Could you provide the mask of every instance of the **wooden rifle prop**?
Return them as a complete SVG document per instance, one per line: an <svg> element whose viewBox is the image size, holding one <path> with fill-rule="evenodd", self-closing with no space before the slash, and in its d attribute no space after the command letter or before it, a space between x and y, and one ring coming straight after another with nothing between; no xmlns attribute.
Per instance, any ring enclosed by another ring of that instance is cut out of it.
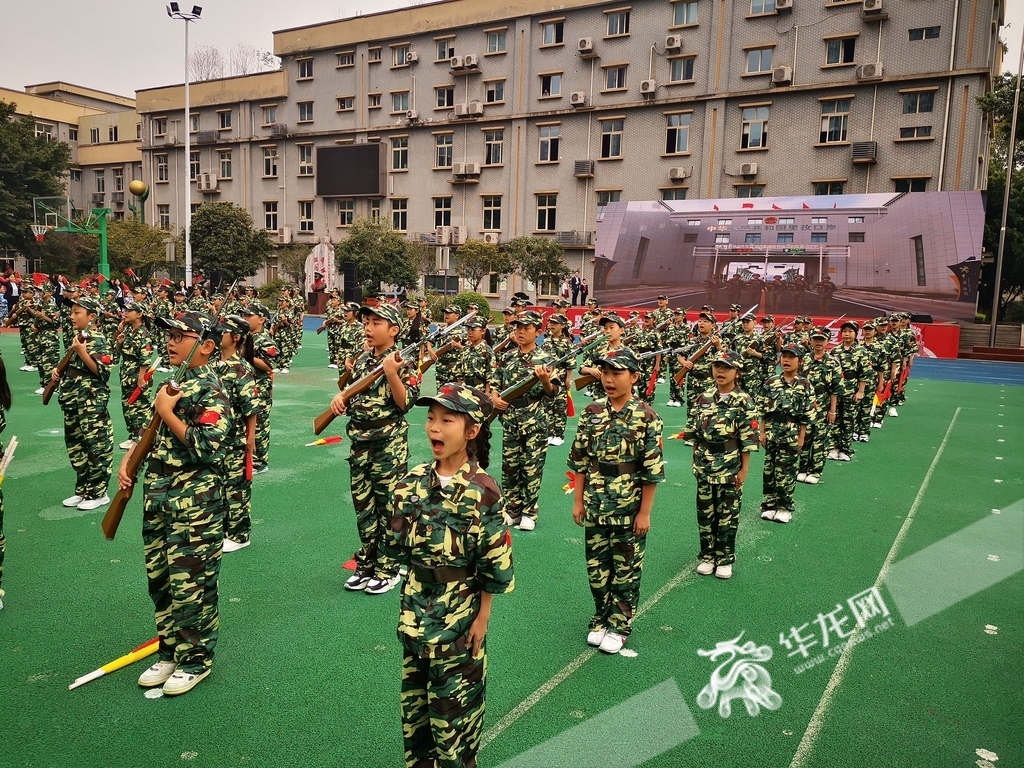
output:
<svg viewBox="0 0 1024 768"><path fill-rule="evenodd" d="M499 393L499 397L507 402L515 400L522 396L531 389L540 380L535 371L521 381L512 385ZM562 364L580 354L585 353L594 348L600 343L600 339L596 339L580 350L574 349L562 356L544 365L554 371ZM501 413L494 408L483 422L489 424ZM599 332L587 338L592 339L602 334Z"/></svg>
<svg viewBox="0 0 1024 768"><path fill-rule="evenodd" d="M477 315L476 311L471 311L460 319L445 327L438 326L434 331L424 337L419 341L395 352L401 360L407 361L417 360L420 348L441 336L450 333ZM342 396L346 405L355 397L369 390L384 373L383 361L368 373L342 390ZM336 416L329 407L314 420L314 434L318 436L331 424ZM347 369L339 378L339 387L342 386L342 381L348 373Z"/></svg>
<svg viewBox="0 0 1024 768"><path fill-rule="evenodd" d="M56 366L57 376L56 380L52 378L47 382L42 395L42 401L44 405L48 404L59 385L60 381L70 364L76 353L73 348L69 348ZM92 321L80 333L76 336L81 343L89 339L88 328Z"/></svg>
<svg viewBox="0 0 1024 768"><path fill-rule="evenodd" d="M0 485L2 485L3 480L6 475L9 466L13 459L18 443L17 437L13 436L5 451L4 452L2 460L0 460Z"/></svg>
<svg viewBox="0 0 1024 768"><path fill-rule="evenodd" d="M512 331L511 329L507 336L503 340L493 347L493 351L497 353L505 350L512 341L513 340L514 326Z"/></svg>
<svg viewBox="0 0 1024 768"><path fill-rule="evenodd" d="M148 387L154 373L158 369L160 358L160 352L156 352L151 360L146 372L143 376L143 384ZM143 387L137 385L127 400L127 404L131 405L142 395Z"/></svg>
<svg viewBox="0 0 1024 768"><path fill-rule="evenodd" d="M127 474L133 479L133 483L127 490L119 489L110 504L101 523L101 529L106 539L113 540L124 513L127 503L131 499L142 463L146 460L153 448L157 433L162 423L162 418L156 413L154 407L154 414L149 424L130 453L126 467ZM175 374L163 384L171 394L177 394L181 389L180 380L188 370L194 355L204 340L201 335L195 342L187 357L178 368Z"/></svg>
<svg viewBox="0 0 1024 768"><path fill-rule="evenodd" d="M16 319L25 311L30 308L30 303L22 299L11 313L4 320L1 327L11 327Z"/></svg>
<svg viewBox="0 0 1024 768"><path fill-rule="evenodd" d="M691 355L686 359L691 363L695 363L705 356L714 346L715 340L720 338L717 333L712 333L706 342ZM680 370L675 373L673 378L677 386L683 387L690 369L680 366Z"/></svg>
<svg viewBox="0 0 1024 768"><path fill-rule="evenodd" d="M449 353L455 346L454 341L450 341L434 351L433 357L427 357L420 361L418 372L421 375L427 371L432 366L443 356Z"/></svg>
<svg viewBox="0 0 1024 768"><path fill-rule="evenodd" d="M330 318L332 319L325 320L321 326L316 329L316 334L319 335L326 329L330 326L335 325L339 325L343 323L337 318Z"/></svg>

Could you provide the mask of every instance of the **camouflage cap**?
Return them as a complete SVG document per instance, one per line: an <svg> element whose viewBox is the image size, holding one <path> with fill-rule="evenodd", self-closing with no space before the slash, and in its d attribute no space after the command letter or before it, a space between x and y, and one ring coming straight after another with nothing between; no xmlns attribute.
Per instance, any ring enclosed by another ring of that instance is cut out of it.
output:
<svg viewBox="0 0 1024 768"><path fill-rule="evenodd" d="M29 283L25 285L21 286L21 290L22 294L28 293L32 293L34 294L37 289L34 284Z"/></svg>
<svg viewBox="0 0 1024 768"><path fill-rule="evenodd" d="M731 304L729 308L730 311L738 311L736 312L742 311L742 309L741 305L737 304Z"/></svg>
<svg viewBox="0 0 1024 768"><path fill-rule="evenodd" d="M874 322L876 327L881 326L883 327L890 324L890 319L884 316L876 318Z"/></svg>
<svg viewBox="0 0 1024 768"><path fill-rule="evenodd" d="M189 332L198 334L201 339L213 338L217 327L213 317L203 312L188 311L183 313L176 318L157 317L154 322L158 328L170 331Z"/></svg>
<svg viewBox="0 0 1024 768"><path fill-rule="evenodd" d="M869 320L865 322L863 326L862 325L862 330L866 331L870 330L872 331L876 330L875 322L873 320Z"/></svg>
<svg viewBox="0 0 1024 768"><path fill-rule="evenodd" d="M622 347L608 352L603 356L595 361L596 366L601 367L606 367L615 370L627 370L635 372L639 371L640 363L635 353L629 347Z"/></svg>
<svg viewBox="0 0 1024 768"><path fill-rule="evenodd" d="M360 312L361 306L358 302L350 301L343 305L344 311L349 312L353 312L358 314Z"/></svg>
<svg viewBox="0 0 1024 768"><path fill-rule="evenodd" d="M64 285L63 292L65 295L69 293L78 293L82 288L78 285L73 283L65 286Z"/></svg>
<svg viewBox="0 0 1024 768"><path fill-rule="evenodd" d="M474 423L482 423L490 414L493 408L492 401L487 394L477 389L458 383L445 383L440 386L436 395L419 397L414 404L418 406L429 406L433 404L437 404L449 410L459 413L465 413Z"/></svg>
<svg viewBox="0 0 1024 768"><path fill-rule="evenodd" d="M717 324L717 320L713 312L706 310L702 310L697 318L700 320L705 320L713 324Z"/></svg>
<svg viewBox="0 0 1024 768"><path fill-rule="evenodd" d="M724 365L740 371L744 369L742 357L735 351L727 349L723 349L720 353L716 355L712 361L712 365Z"/></svg>
<svg viewBox="0 0 1024 768"><path fill-rule="evenodd" d="M741 317L741 321L745 322L749 321L754 323L756 320L756 315L752 312L747 312Z"/></svg>
<svg viewBox="0 0 1024 768"><path fill-rule="evenodd" d="M139 293L145 294L147 292L144 286L140 285L135 285L131 290L132 294Z"/></svg>
<svg viewBox="0 0 1024 768"><path fill-rule="evenodd" d="M112 288L108 288L105 292L105 295L109 296L111 295L115 295L119 292L116 288L110 287ZM46 290L44 285L43 290Z"/></svg>
<svg viewBox="0 0 1024 768"><path fill-rule="evenodd" d="M513 294L513 299L523 301L529 302L530 298L528 294L522 291L518 291Z"/></svg>
<svg viewBox="0 0 1024 768"><path fill-rule="evenodd" d="M480 307L478 303L472 302L468 304L467 305L468 310L473 311L479 311Z"/></svg>
<svg viewBox="0 0 1024 768"><path fill-rule="evenodd" d="M385 320L394 326L401 327L403 318L397 307L387 303L379 303L375 306L362 306L359 310L359 315L363 317L370 315L375 315Z"/></svg>
<svg viewBox="0 0 1024 768"><path fill-rule="evenodd" d="M818 338L823 338L827 340L831 340L832 336L831 330L827 328L819 326L812 329L810 336L811 339Z"/></svg>
<svg viewBox="0 0 1024 768"><path fill-rule="evenodd" d="M657 296L657 300L662 301L668 301L668 296L664 294Z"/></svg>
<svg viewBox="0 0 1024 768"><path fill-rule="evenodd" d="M487 318L483 316L479 315L467 321L464 325L465 328L476 328L483 329L487 327Z"/></svg>
<svg viewBox="0 0 1024 768"><path fill-rule="evenodd" d="M241 314L244 316L259 316L265 319L270 319L271 313L268 307L259 302L254 302L241 310Z"/></svg>
<svg viewBox="0 0 1024 768"><path fill-rule="evenodd" d="M419 309L419 303L414 300L409 300L402 303L402 308L409 309Z"/></svg>
<svg viewBox="0 0 1024 768"><path fill-rule="evenodd" d="M454 314L458 316L462 316L462 311L460 307L456 305L452 304L445 306L443 312L446 314Z"/></svg>
<svg viewBox="0 0 1024 768"><path fill-rule="evenodd" d="M848 327L853 329L854 333L858 333L860 329L859 325L856 321L852 320L845 320L840 326L840 331Z"/></svg>
<svg viewBox="0 0 1024 768"><path fill-rule="evenodd" d="M100 307L100 303L95 297L89 296L81 296L70 303L80 306L88 312L92 314L98 314Z"/></svg>
<svg viewBox="0 0 1024 768"><path fill-rule="evenodd" d="M701 306L701 311L704 312L704 311L713 313L715 309L711 306L706 304ZM738 311L739 305L735 305Z"/></svg>
<svg viewBox="0 0 1024 768"><path fill-rule="evenodd" d="M52 283L46 280L39 288L44 292L48 292L52 293L54 291L54 287Z"/></svg>
<svg viewBox="0 0 1024 768"><path fill-rule="evenodd" d="M775 324L775 319L774 315L768 314L762 316L761 323L770 323Z"/></svg>
<svg viewBox="0 0 1024 768"><path fill-rule="evenodd" d="M641 312L637 310L634 310L629 313L629 318L633 318L641 316Z"/></svg>
<svg viewBox="0 0 1024 768"><path fill-rule="evenodd" d="M139 312L141 314L145 314L147 308L142 304L136 301L132 301L127 303L124 308L126 312L131 311Z"/></svg>
<svg viewBox="0 0 1024 768"><path fill-rule="evenodd" d="M512 307L507 307L502 310L502 314L507 316L509 315L513 316L517 314L517 310Z"/></svg>
<svg viewBox="0 0 1024 768"><path fill-rule="evenodd" d="M524 311L517 316L512 322L513 325L533 325L540 327L543 321L542 316L537 311Z"/></svg>
<svg viewBox="0 0 1024 768"><path fill-rule="evenodd" d="M678 315L682 315L685 317L686 313L686 309L682 308L676 308L673 312L673 314Z"/></svg>
<svg viewBox="0 0 1024 768"><path fill-rule="evenodd" d="M587 306L597 306L598 304L597 300L593 298L591 298L587 300Z"/></svg>
<svg viewBox="0 0 1024 768"><path fill-rule="evenodd" d="M798 358L802 359L804 355L804 351L801 345L792 344L786 346L781 349L781 354L786 354L788 353L794 355Z"/></svg>
<svg viewBox="0 0 1024 768"><path fill-rule="evenodd" d="M616 324L621 327L625 327L625 321L621 316L614 312L602 316L598 321L598 325L603 327L608 324Z"/></svg>
<svg viewBox="0 0 1024 768"><path fill-rule="evenodd" d="M227 332L243 335L250 333L250 327L247 321L240 315L228 315L221 319L217 326L217 330L222 333Z"/></svg>
<svg viewBox="0 0 1024 768"><path fill-rule="evenodd" d="M561 313L556 313L549 316L548 320L549 324L553 323L565 325L569 325L569 321L566 315Z"/></svg>

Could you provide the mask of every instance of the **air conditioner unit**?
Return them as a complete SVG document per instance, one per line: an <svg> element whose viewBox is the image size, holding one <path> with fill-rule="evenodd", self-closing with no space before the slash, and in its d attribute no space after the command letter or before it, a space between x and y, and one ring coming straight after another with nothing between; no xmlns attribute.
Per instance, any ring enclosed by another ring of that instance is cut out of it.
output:
<svg viewBox="0 0 1024 768"><path fill-rule="evenodd" d="M793 6L793 0L776 0L775 5L776 11L787 10L792 10Z"/></svg>
<svg viewBox="0 0 1024 768"><path fill-rule="evenodd" d="M467 176L476 176L480 175L481 167L479 163L468 162L464 164L464 174Z"/></svg>
<svg viewBox="0 0 1024 768"><path fill-rule="evenodd" d="M852 162L855 164L873 164L877 162L877 141L868 141L866 142L853 142L852 147Z"/></svg>
<svg viewBox="0 0 1024 768"><path fill-rule="evenodd" d="M414 51L410 51L407 55L406 59L409 64L417 63L419 59L418 53Z"/></svg>
<svg viewBox="0 0 1024 768"><path fill-rule="evenodd" d="M111 202L116 204L124 202L124 192L111 192Z"/></svg>
<svg viewBox="0 0 1024 768"><path fill-rule="evenodd" d="M176 145L178 142L177 137L173 135L167 135L164 139L164 145L167 146Z"/></svg>
<svg viewBox="0 0 1024 768"><path fill-rule="evenodd" d="M594 46L593 39L589 37L585 37L578 40L578 52L582 54L592 54L594 51Z"/></svg>
<svg viewBox="0 0 1024 768"><path fill-rule="evenodd" d="M408 110L406 116L409 122L417 122L419 119L418 110Z"/></svg>
<svg viewBox="0 0 1024 768"><path fill-rule="evenodd" d="M93 204L103 204L105 201L105 193L92 193L90 199Z"/></svg>
<svg viewBox="0 0 1024 768"><path fill-rule="evenodd" d="M455 225L451 227L451 243L455 245L461 245L465 243L468 237L468 228L464 225Z"/></svg>
<svg viewBox="0 0 1024 768"><path fill-rule="evenodd" d="M435 245L447 245L451 243L452 237L452 227L448 226L437 226L435 233Z"/></svg>
<svg viewBox="0 0 1024 768"><path fill-rule="evenodd" d="M287 124L275 123L270 126L270 132L272 136L285 136L287 133Z"/></svg>
<svg viewBox="0 0 1024 768"><path fill-rule="evenodd" d="M477 68L479 65L479 57L475 54L469 54L464 57L464 62L465 68Z"/></svg>
<svg viewBox="0 0 1024 768"><path fill-rule="evenodd" d="M677 50L682 48L682 35L670 35L666 37L665 48L671 50Z"/></svg>
<svg viewBox="0 0 1024 768"><path fill-rule="evenodd" d="M465 61L464 57L460 56L453 56L450 61L450 68L453 70L460 70L465 68Z"/></svg>
<svg viewBox="0 0 1024 768"><path fill-rule="evenodd" d="M862 11L865 13L881 13L883 8L882 0L862 0Z"/></svg>
<svg viewBox="0 0 1024 768"><path fill-rule="evenodd" d="M472 117L483 116L484 112L484 106L481 102L475 101L468 104L468 115Z"/></svg>
<svg viewBox="0 0 1024 768"><path fill-rule="evenodd" d="M469 116L469 104L460 104L454 105L454 111L455 117L460 118L464 118Z"/></svg>
<svg viewBox="0 0 1024 768"><path fill-rule="evenodd" d="M758 164L754 162L749 163L745 163L741 164L740 169L740 175L745 176L753 176L757 175L758 171Z"/></svg>
<svg viewBox="0 0 1024 768"><path fill-rule="evenodd" d="M482 238L484 243L498 245L500 241L500 237L499 233L493 232L484 232Z"/></svg>
<svg viewBox="0 0 1024 768"><path fill-rule="evenodd" d="M792 81L792 68L788 66L779 66L773 68L771 82L774 85L787 84Z"/></svg>
<svg viewBox="0 0 1024 768"><path fill-rule="evenodd" d="M277 230L277 244L287 245L292 243L292 229L289 227L282 227Z"/></svg>
<svg viewBox="0 0 1024 768"><path fill-rule="evenodd" d="M454 176L462 176L466 175L466 163L462 162L454 162L452 165L452 172Z"/></svg>
<svg viewBox="0 0 1024 768"><path fill-rule="evenodd" d="M657 82L653 79L641 81L640 92L641 94L647 96L653 96L657 89Z"/></svg>
<svg viewBox="0 0 1024 768"><path fill-rule="evenodd" d="M595 161L593 160L578 160L574 162L574 176L578 178L594 177Z"/></svg>
<svg viewBox="0 0 1024 768"><path fill-rule="evenodd" d="M216 131L199 131L196 135L196 143L202 144L209 143L215 143L218 135Z"/></svg>
<svg viewBox="0 0 1024 768"><path fill-rule="evenodd" d="M673 181L679 181L687 179L691 174L691 170L681 167L673 167L669 169L669 178Z"/></svg>
<svg viewBox="0 0 1024 768"><path fill-rule="evenodd" d="M865 64L858 68L857 73L857 77L862 80L873 79L880 79L883 75L883 64L880 62Z"/></svg>
<svg viewBox="0 0 1024 768"><path fill-rule="evenodd" d="M582 107L586 105L587 101L586 92L579 91L581 92L572 92L570 96L570 104L574 107Z"/></svg>

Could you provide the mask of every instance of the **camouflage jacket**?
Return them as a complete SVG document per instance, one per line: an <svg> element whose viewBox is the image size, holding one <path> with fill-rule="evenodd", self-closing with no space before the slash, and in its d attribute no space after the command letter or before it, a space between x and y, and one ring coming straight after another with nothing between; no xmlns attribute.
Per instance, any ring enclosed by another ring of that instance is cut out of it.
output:
<svg viewBox="0 0 1024 768"><path fill-rule="evenodd" d="M324 322L330 322L326 329L329 338L340 340L343 334L346 323L344 319L344 307L333 307L329 305L325 308L324 317Z"/></svg>
<svg viewBox="0 0 1024 768"><path fill-rule="evenodd" d="M402 590L398 636L412 645L421 657L443 658L467 649L466 636L479 611L481 592L500 594L515 589L510 534L504 516L501 492L494 480L474 463L467 462L445 487L441 487L434 463L417 465L397 486L394 493L394 515L384 546L386 555L409 568ZM421 577L422 571L441 567L467 569L467 578L427 584Z"/></svg>
<svg viewBox="0 0 1024 768"><path fill-rule="evenodd" d="M42 313L46 318L42 318L37 315L33 315L35 330L41 334L56 334L60 323L60 316L58 308L52 298L47 301L40 300L35 307L35 311Z"/></svg>
<svg viewBox="0 0 1024 768"><path fill-rule="evenodd" d="M881 341L876 340L870 343L863 342L861 346L865 353L871 370L875 375L870 378L868 390L877 384L877 375L881 374L884 379L888 379L890 370L890 363L887 352L884 345Z"/></svg>
<svg viewBox="0 0 1024 768"><path fill-rule="evenodd" d="M265 329L253 335L254 359L260 359L272 369L277 366L277 360L279 353L276 342ZM270 408L273 394L273 377L271 372L266 372L254 366L254 371L256 394L258 401L263 408Z"/></svg>
<svg viewBox="0 0 1024 768"><path fill-rule="evenodd" d="M106 408L110 395L109 380L112 358L106 337L96 330L90 330L86 345L86 349L96 364L98 372L94 374L77 354L72 355L69 364L60 381L58 400L65 410Z"/></svg>
<svg viewBox="0 0 1024 768"><path fill-rule="evenodd" d="M713 345L699 360L694 363L694 367L688 372L687 379L702 382L710 381L711 373L711 361L715 358L716 350ZM679 356L683 358L688 358L697 353L697 351L710 340L697 334L692 339L690 344L685 346L683 351Z"/></svg>
<svg viewBox="0 0 1024 768"><path fill-rule="evenodd" d="M663 482L665 478L661 439L663 423L650 406L634 398L629 400L619 412L614 411L606 399L590 404L582 414L567 462L571 471L585 475L584 501L588 522L609 525L628 525L639 511L643 486Z"/></svg>
<svg viewBox="0 0 1024 768"><path fill-rule="evenodd" d="M751 354L746 351L749 347L761 354L765 352L763 335L754 333L748 336L741 332L732 336L729 342L729 347L742 356L744 366L742 373L744 379L755 378L763 378L764 365L761 358Z"/></svg>
<svg viewBox="0 0 1024 768"><path fill-rule="evenodd" d="M239 451L245 449L247 434L247 418L257 413L261 409L256 393L256 381L254 368L241 354L237 353L227 360L216 361L215 369L220 378L222 389L230 404L232 414L224 441L224 452Z"/></svg>
<svg viewBox="0 0 1024 768"><path fill-rule="evenodd" d="M480 389L485 389L493 381L495 373L495 362L493 350L485 343L481 341L478 345L467 345L461 350L459 362L457 367L459 379L466 385Z"/></svg>
<svg viewBox="0 0 1024 768"><path fill-rule="evenodd" d="M667 308L657 308L652 311L651 315L654 319L655 327L663 323L669 322L670 323L673 317L672 309Z"/></svg>
<svg viewBox="0 0 1024 768"><path fill-rule="evenodd" d="M401 370L400 375L406 387L406 409L401 409L395 404L386 375L382 374L366 392L353 398L347 405L347 413L350 417L347 426L347 433L353 442L386 441L397 438L403 439L408 426L403 414L414 405L419 393L419 378L416 373L416 361L407 361ZM385 356L394 354L398 348L391 347L382 354L376 355L372 349L362 352L355 361L350 381L354 383L380 365Z"/></svg>
<svg viewBox="0 0 1024 768"><path fill-rule="evenodd" d="M898 363L902 359L901 349L901 345L896 335L890 332L884 334L878 339L882 347L886 361L887 368L891 371L891 367L894 363Z"/></svg>
<svg viewBox="0 0 1024 768"><path fill-rule="evenodd" d="M861 345L855 343L848 348L841 344L828 352L837 363L841 374L841 394L846 397L852 397L856 392L861 382L865 382L866 386L871 384L874 380L871 370L870 360Z"/></svg>
<svg viewBox="0 0 1024 768"><path fill-rule="evenodd" d="M562 337L556 339L550 335L546 335L542 347L544 351L550 354L553 359L559 359L573 351L574 343L570 338ZM575 358L570 358L558 366L558 369L561 373L561 377L564 381L575 366Z"/></svg>
<svg viewBox="0 0 1024 768"><path fill-rule="evenodd" d="M492 346L496 346L505 340L511 332L512 326L503 324L492 329L491 331Z"/></svg>
<svg viewBox="0 0 1024 768"><path fill-rule="evenodd" d="M663 344L669 346L676 348L686 346L690 341L691 335L689 326L685 323L677 324L671 323L661 332Z"/></svg>
<svg viewBox="0 0 1024 768"><path fill-rule="evenodd" d="M552 364L554 359L549 353L536 346L530 353L523 354L518 347L514 347L512 352L503 358L501 364L496 368L495 385L499 392L511 387L533 375L535 366ZM544 423L542 403L546 396L543 385L538 380L524 395L509 404L508 408L501 416L502 424L506 426L513 423L519 428L530 428L536 423ZM552 376L552 382L557 388L560 375L557 369Z"/></svg>
<svg viewBox="0 0 1024 768"><path fill-rule="evenodd" d="M725 484L731 482L741 469L741 453L757 451L759 446L758 423L753 399L745 392L737 388L722 397L715 386L703 392L696 400L693 417L693 432L686 435L694 441L692 464L694 475L705 482L713 484Z"/></svg>
<svg viewBox="0 0 1024 768"><path fill-rule="evenodd" d="M180 441L166 424L161 424L154 441L144 482L146 498L170 497L201 509L210 502L223 499L222 478L224 440L228 432L232 416L229 402L213 366L207 364L188 369L181 379L181 397L175 405L174 412L186 425L185 441Z"/></svg>
<svg viewBox="0 0 1024 768"><path fill-rule="evenodd" d="M345 356L354 358L358 356L364 348L366 339L364 325L358 321L350 323L346 323L340 327L341 331L340 343Z"/></svg>
<svg viewBox="0 0 1024 768"><path fill-rule="evenodd" d="M742 325L740 319L728 319L719 328L718 332L724 343L732 349L736 349L737 337L742 336Z"/></svg>
<svg viewBox="0 0 1024 768"><path fill-rule="evenodd" d="M154 317L158 317L169 318L175 315L178 310L175 310L171 302L165 299L154 299L151 310Z"/></svg>
<svg viewBox="0 0 1024 768"><path fill-rule="evenodd" d="M633 339L630 345L631 349L638 354L646 352L654 351L661 348L661 339L659 333L652 329L640 328L633 334ZM654 359L653 357L641 362L641 364L653 365Z"/></svg>
<svg viewBox="0 0 1024 768"><path fill-rule="evenodd" d="M842 373L834 358L827 352L817 359L812 352L803 358L801 371L814 388L816 401L816 407L812 422L820 419L828 409L831 395L839 395L842 381Z"/></svg>
<svg viewBox="0 0 1024 768"><path fill-rule="evenodd" d="M147 365L154 352L151 333L144 323L134 330L130 325L126 325L123 331L123 341L120 348L120 378L123 387L125 382L131 382L134 387L139 375L139 369ZM126 397L132 393L121 393ZM168 361L161 361L164 365Z"/></svg>
<svg viewBox="0 0 1024 768"><path fill-rule="evenodd" d="M765 383L756 399L757 410L766 424L766 429L769 439L790 439L795 442L800 426L810 424L817 406L815 393L812 385L807 379L799 375L792 380L788 380L780 373L770 377Z"/></svg>
<svg viewBox="0 0 1024 768"><path fill-rule="evenodd" d="M919 351L919 346L917 342L916 335L910 326L899 333L899 344L902 357L914 357Z"/></svg>

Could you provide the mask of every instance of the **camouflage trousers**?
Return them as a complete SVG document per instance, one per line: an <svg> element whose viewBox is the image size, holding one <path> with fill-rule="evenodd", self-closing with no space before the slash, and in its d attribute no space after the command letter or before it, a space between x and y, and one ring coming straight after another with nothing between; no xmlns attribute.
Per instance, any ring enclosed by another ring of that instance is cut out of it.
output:
<svg viewBox="0 0 1024 768"><path fill-rule="evenodd" d="M700 544L699 560L718 564L719 566L735 563L735 541L738 527L742 493L741 489L737 489L732 482L721 484L709 483L701 477L697 477L696 511Z"/></svg>
<svg viewBox="0 0 1024 768"><path fill-rule="evenodd" d="M874 390L870 387L868 387L864 397L859 403L855 416L855 422L853 432L856 434L870 434L872 421L881 421L881 414L883 414L885 409L884 405L880 405L875 408L875 418L872 418L871 413L872 406L874 399Z"/></svg>
<svg viewBox="0 0 1024 768"><path fill-rule="evenodd" d="M87 407L62 404L64 415L64 437L71 465L76 474L75 494L86 499L95 499L106 495L112 469L113 433L111 421L106 405Z"/></svg>
<svg viewBox="0 0 1024 768"><path fill-rule="evenodd" d="M401 699L401 711L406 768L476 768L484 720L487 661L486 644L476 656L467 648L439 658L425 658L416 652L416 643L402 636L403 652Z"/></svg>
<svg viewBox="0 0 1024 768"><path fill-rule="evenodd" d="M385 556L383 541L389 531L393 508L394 491L398 483L408 473L408 426L404 421L401 430L387 440L370 442L353 442L349 457L351 492L361 547L355 554L357 570L374 573L381 579L394 577L398 569L397 564Z"/></svg>
<svg viewBox="0 0 1024 768"><path fill-rule="evenodd" d="M285 329L283 328L278 330L277 334L272 335L272 338L278 351L278 355L274 362L274 368L280 370L290 368L291 362L294 352Z"/></svg>
<svg viewBox="0 0 1024 768"><path fill-rule="evenodd" d="M686 401L685 386L681 386L676 382L674 377L680 368L679 364L672 358L663 369L664 376L669 383L669 400L679 403Z"/></svg>
<svg viewBox="0 0 1024 768"><path fill-rule="evenodd" d="M687 405L686 419L684 431L691 434L693 427L692 415L696 401L701 394L712 384L713 380L709 377L700 378L695 377L691 374L687 376L686 385L686 407Z"/></svg>
<svg viewBox="0 0 1024 768"><path fill-rule="evenodd" d="M550 399L546 399L543 404L546 412L549 436L564 439L566 430L567 420L568 399L569 395L567 388L559 386L556 396Z"/></svg>
<svg viewBox="0 0 1024 768"><path fill-rule="evenodd" d="M38 346L35 331L27 327L20 327L19 333L22 352L26 362L25 364L38 366Z"/></svg>
<svg viewBox="0 0 1024 768"><path fill-rule="evenodd" d="M245 445L226 450L223 468L225 512L224 537L240 543L249 541L251 530L251 495L252 481L245 478Z"/></svg>
<svg viewBox="0 0 1024 768"><path fill-rule="evenodd" d="M502 451L502 487L504 495L506 514L516 522L524 516L537 520L538 515L537 504L541 487L544 465L546 459L548 430L544 420L521 426L514 417L502 419L503 432Z"/></svg>
<svg viewBox="0 0 1024 768"><path fill-rule="evenodd" d="M0 490L0 588L2 588L4 559L5 555L6 541L3 530L4 506L4 499L2 490Z"/></svg>
<svg viewBox="0 0 1024 768"><path fill-rule="evenodd" d="M133 367L126 371L122 364L121 377L121 402L123 416L129 437L135 438L145 429L154 414L152 388L148 387L142 389L139 395L133 403L129 404L128 400L134 392L138 383L137 367Z"/></svg>
<svg viewBox="0 0 1024 768"><path fill-rule="evenodd" d="M793 511L793 496L799 467L800 453L798 446L799 427L797 425L769 423L766 429L767 436L763 474L763 500L761 504L761 510L784 510Z"/></svg>
<svg viewBox="0 0 1024 768"><path fill-rule="evenodd" d="M270 442L270 425L271 405L268 403L260 408L256 415L255 448L253 455L253 462L254 470L259 470L268 466Z"/></svg>
<svg viewBox="0 0 1024 768"><path fill-rule="evenodd" d="M58 365L61 356L59 335L56 329L49 331L45 331L38 333L36 338L37 350L36 354L39 379L41 387L45 387L51 379L52 370Z"/></svg>
<svg viewBox="0 0 1024 768"><path fill-rule="evenodd" d="M823 418L808 425L806 429L804 445L800 455L799 472L820 476L825 465L827 453L831 446L831 436L832 426Z"/></svg>
<svg viewBox="0 0 1024 768"><path fill-rule="evenodd" d="M741 378L741 384L743 391L747 392L756 402L763 388L765 381L761 376L760 370L752 370L747 372L743 372Z"/></svg>
<svg viewBox="0 0 1024 768"><path fill-rule="evenodd" d="M328 326L327 332L327 339L329 363L337 365L341 368L344 364L345 358L345 353L343 345L343 338L342 327L337 325Z"/></svg>
<svg viewBox="0 0 1024 768"><path fill-rule="evenodd" d="M635 386L635 391L638 398L642 401L648 404L653 404L656 392L656 381L653 389L650 395L647 394L654 368L654 363L653 358L641 361L638 381Z"/></svg>
<svg viewBox="0 0 1024 768"><path fill-rule="evenodd" d="M222 499L202 500L194 496L178 496L171 492L157 492L158 487L166 487L168 477L151 478L147 472L143 516L142 533L149 594L154 604L160 660L177 662L179 671L198 674L211 666L219 631L218 580L223 544L224 506Z"/></svg>
<svg viewBox="0 0 1024 768"><path fill-rule="evenodd" d="M646 535L638 536L634 534L632 524L611 525L586 521L585 526L585 551L588 579L595 606L595 613L589 624L591 630L606 629L624 636L630 635L632 620L638 606L642 568L646 544Z"/></svg>
<svg viewBox="0 0 1024 768"><path fill-rule="evenodd" d="M851 448L853 435L856 431L855 427L857 422L860 403L854 399L854 393L847 394L843 393L837 399L837 418L832 430L833 446L836 450L850 454L853 452Z"/></svg>
<svg viewBox="0 0 1024 768"><path fill-rule="evenodd" d="M452 355L446 355L440 359L445 362L444 364L440 361L433 366L437 391L446 383L454 382L458 379L455 369L447 362L451 359Z"/></svg>

